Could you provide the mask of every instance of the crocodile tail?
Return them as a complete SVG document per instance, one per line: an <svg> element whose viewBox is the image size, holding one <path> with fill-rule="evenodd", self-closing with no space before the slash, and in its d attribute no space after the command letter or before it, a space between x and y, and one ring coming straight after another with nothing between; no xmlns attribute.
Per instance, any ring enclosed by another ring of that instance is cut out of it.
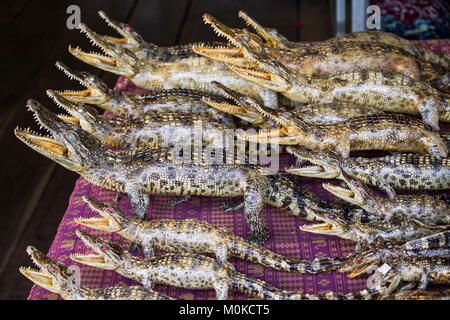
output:
<svg viewBox="0 0 450 320"><path fill-rule="evenodd" d="M362 291L346 294L341 294L328 291L324 293L319 294L315 294L295 293L290 296L290 300L371 300L375 296L379 294L375 291L371 290L362 290Z"/></svg>
<svg viewBox="0 0 450 320"><path fill-rule="evenodd" d="M309 192L306 189L299 187L301 177L283 174L277 174L279 175L268 176L269 183L266 195L266 202L276 207L283 208L289 210L296 215L302 215L308 219L305 209L306 203L311 206L312 205L317 208L329 208L333 207L332 204Z"/></svg>
<svg viewBox="0 0 450 320"><path fill-rule="evenodd" d="M231 285L232 289L240 292L249 294L256 297L263 299L278 300L290 300L295 293L294 292L278 289L263 281L258 279L248 277L241 273L234 271L231 277Z"/></svg>
<svg viewBox="0 0 450 320"><path fill-rule="evenodd" d="M345 259L338 258L334 259L326 258L316 259L312 261L310 260L293 260L268 250L261 246L250 242L242 238L236 237L232 242L230 250L234 256L251 261L276 270L297 273L305 273L314 274L324 272L329 272L337 269Z"/></svg>
<svg viewBox="0 0 450 320"><path fill-rule="evenodd" d="M409 241L404 244L405 248L409 250L420 250L437 249L441 248L448 249L450 245L450 230L446 230L446 231L421 238Z"/></svg>

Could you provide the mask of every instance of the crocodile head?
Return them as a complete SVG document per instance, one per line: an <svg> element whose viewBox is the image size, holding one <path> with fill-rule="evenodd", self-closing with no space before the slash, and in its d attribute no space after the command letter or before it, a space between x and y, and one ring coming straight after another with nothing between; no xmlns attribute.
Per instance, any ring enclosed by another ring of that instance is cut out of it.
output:
<svg viewBox="0 0 450 320"><path fill-rule="evenodd" d="M254 132L247 132L237 135L238 138L246 141L269 144L298 145L298 144L302 145L307 135L309 125L300 119L293 117L291 113L283 111L278 111L262 106L255 100L248 96L243 102L245 107L252 110L252 112L259 112L262 117L273 123L270 127L274 129L264 130L258 133Z"/></svg>
<svg viewBox="0 0 450 320"><path fill-rule="evenodd" d="M73 273L69 270L67 266L53 259L47 257L43 253L33 246L27 246L26 251L34 263L40 270L27 267L20 267L19 270L24 276L36 284L45 289L58 294L64 292L66 287L74 281Z"/></svg>
<svg viewBox="0 0 450 320"><path fill-rule="evenodd" d="M98 164L105 150L97 139L83 130L80 126L64 121L51 112L38 102L34 100L27 100L27 108L34 113L34 116L40 126L50 132L50 136L46 136L40 135L28 129L15 128L15 135L23 142L35 151L56 162L68 169L82 174L87 169Z"/></svg>
<svg viewBox="0 0 450 320"><path fill-rule="evenodd" d="M82 72L76 71L66 66L61 62L57 61L56 64L57 68L61 70L71 79L77 80L80 84L86 88L86 90L76 91L69 90L63 91L53 91L58 95L64 97L64 98L74 102L94 104L95 105L101 105L107 102L115 95L115 91L108 87L108 86L105 82L95 75L87 72Z"/></svg>
<svg viewBox="0 0 450 320"><path fill-rule="evenodd" d="M252 57L253 52L261 54L267 46L262 38L255 34L250 32L246 29L231 28L220 22L210 15L205 13L203 19L205 23L211 25L213 29L218 35L226 38L234 47L217 46L213 47L202 44L197 44L193 46L194 52L214 60L224 62L238 66L249 67L257 67L258 65Z"/></svg>
<svg viewBox="0 0 450 320"><path fill-rule="evenodd" d="M253 107L252 100L247 96L236 92L232 90L220 83L212 80L211 84L221 93L224 98L218 96L212 97L202 97L202 101L216 109L223 112L230 114L253 124L258 125L262 125L266 123L267 119L258 111Z"/></svg>
<svg viewBox="0 0 450 320"><path fill-rule="evenodd" d="M300 226L300 230L317 234L321 234L325 235L336 236L343 238L348 238L347 235L349 231L349 222L342 215L338 213L321 210L307 206L305 210L309 216L314 218L314 220L321 221L322 223L307 225Z"/></svg>
<svg viewBox="0 0 450 320"><path fill-rule="evenodd" d="M345 262L339 267L338 272L349 272L349 277L352 278L373 271L376 266L380 263L381 258L380 254L376 249L366 246L348 256Z"/></svg>
<svg viewBox="0 0 450 320"><path fill-rule="evenodd" d="M81 127L85 131L93 136L104 144L113 147L119 147L120 143L111 133L112 126L109 118L100 115L94 107L81 103L72 102L57 94L51 90L47 90L47 94L55 101L55 103L67 111L71 116L58 115L59 118L66 122L68 122Z"/></svg>
<svg viewBox="0 0 450 320"><path fill-rule="evenodd" d="M126 228L129 223L129 219L125 215L123 211L117 207L111 206L105 203L98 202L87 196L83 196L82 200L89 205L90 208L101 215L100 219L99 217L88 218L75 218L74 221L79 224L83 225L87 227L102 231L109 232L119 232L123 229Z"/></svg>
<svg viewBox="0 0 450 320"><path fill-rule="evenodd" d="M348 202L363 208L372 212L375 210L370 210L374 206L376 202L376 198L372 195L370 191L364 184L357 180L353 179L346 174L342 174L342 178L346 183L348 185L349 189L344 188L330 184L323 184L324 189L325 189L337 197L342 199Z"/></svg>
<svg viewBox="0 0 450 320"><path fill-rule="evenodd" d="M132 51L136 54L142 50L146 50L148 45L141 35L129 25L125 23L118 22L113 20L103 11L99 11L98 13L101 18L111 27L122 36L121 38L106 36L102 36L103 40L109 43L116 44L121 46Z"/></svg>
<svg viewBox="0 0 450 320"><path fill-rule="evenodd" d="M82 230L76 230L76 235L82 240L85 245L93 250L96 254L71 254L70 258L76 262L104 269L111 270L115 270L121 266L125 252L118 244L104 240L104 239L94 236Z"/></svg>
<svg viewBox="0 0 450 320"><path fill-rule="evenodd" d="M80 23L79 25L81 32L87 35L93 45L97 46L102 50L104 54L95 53L93 52L87 53L78 48L73 48L69 46L69 52L78 59L86 63L105 71L131 78L139 72L141 65L137 56L131 51L118 44L105 41L102 37L91 30L84 24Z"/></svg>
<svg viewBox="0 0 450 320"><path fill-rule="evenodd" d="M313 164L312 165L297 167L299 166L292 166L284 170L288 173L308 177L324 179L339 179L341 176L340 156L338 153L331 151L311 151L301 148L287 147L286 150L300 160L305 160Z"/></svg>
<svg viewBox="0 0 450 320"><path fill-rule="evenodd" d="M252 27L266 42L268 46L276 48L288 48L292 47L292 43L285 37L279 33L277 29L271 28L267 28L262 26L253 19L247 15L244 11L240 10L237 15L244 20L247 25Z"/></svg>
<svg viewBox="0 0 450 320"><path fill-rule="evenodd" d="M88 105L81 103L77 103L66 99L62 96L58 95L55 91L51 90L47 90L47 95L54 100L57 105L61 107L68 112L71 116L58 115L58 117L64 121L77 125L81 126L82 129L92 134L101 131L103 122L96 109Z"/></svg>

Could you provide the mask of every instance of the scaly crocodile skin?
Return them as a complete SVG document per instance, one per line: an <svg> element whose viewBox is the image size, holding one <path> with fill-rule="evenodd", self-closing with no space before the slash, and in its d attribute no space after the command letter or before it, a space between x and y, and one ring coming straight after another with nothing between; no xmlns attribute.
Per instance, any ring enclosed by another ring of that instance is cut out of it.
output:
<svg viewBox="0 0 450 320"><path fill-rule="evenodd" d="M450 282L450 265L449 260L450 252L449 248L414 250L408 249L405 244L400 244L396 242L385 242L369 247L365 247L349 256L347 260L340 269L341 272L351 272L350 276L356 276L366 272L372 266L381 266L385 264L391 268L380 282L393 282L392 277L402 281L419 283L419 289L424 290L429 282L435 284L448 285Z"/></svg>
<svg viewBox="0 0 450 320"><path fill-rule="evenodd" d="M19 270L23 275L36 284L50 291L59 294L64 300L173 300L170 297L147 288L140 286L116 287L109 287L105 288L91 289L78 283L75 278L73 272L69 270L67 266L53 259L46 257L43 253L33 246L28 246L26 250L32 260L41 270L37 270L26 267L20 267Z"/></svg>
<svg viewBox="0 0 450 320"><path fill-rule="evenodd" d="M393 198L383 198L375 196L359 181L348 177L344 174L344 180L350 189L345 189L341 187L328 184L323 185L325 189L337 197L356 205L359 206L367 212L378 216L387 221L412 220L431 228L437 225L450 225L450 207L448 199L445 196L435 197L423 194L405 195L398 195Z"/></svg>
<svg viewBox="0 0 450 320"><path fill-rule="evenodd" d="M431 63L448 70L450 67L450 57L433 51L416 45L410 41L402 38L394 34L386 32L372 30L370 31L364 31L348 33L343 35L326 40L325 42L333 42L350 41L386 44L390 46L396 47L405 51L417 58ZM262 37L265 39L266 43L272 47L281 48L302 48L309 45L304 43L292 42L278 32L277 30L263 27L250 17L243 11L239 11L238 15Z"/></svg>
<svg viewBox="0 0 450 320"><path fill-rule="evenodd" d="M282 256L235 235L227 229L217 227L202 220L194 219L177 220L173 219L163 219L144 221L134 218L126 217L121 209L107 204L98 202L85 196L83 200L95 211L101 214L102 220L98 218L88 219L75 219L76 223L102 231L116 232L125 238L139 244L143 248L146 258L154 255L154 249L159 249L170 252L205 254L214 254L218 262L226 262L229 255L252 261L277 270L300 273L307 273L311 274L334 271L343 259L332 259L295 261Z"/></svg>
<svg viewBox="0 0 450 320"><path fill-rule="evenodd" d="M418 81L398 72L374 69L375 70L366 69L324 78L309 78L302 75L289 73L282 65L272 60L270 64L259 61L261 69L245 68L227 65L234 71L243 77L280 93L292 100L310 104L341 102L378 108L385 111L421 115L423 122L439 130L438 121L450 121L449 96L436 90L426 83Z"/></svg>
<svg viewBox="0 0 450 320"><path fill-rule="evenodd" d="M404 242L431 235L439 232L431 228L417 223L406 218L399 221L374 220L367 222L359 222L348 218L344 213L336 211L319 210L306 207L306 211L317 220L323 221L323 223L304 226L300 227L302 231L310 232L327 235L333 235L356 242L356 252L362 245L369 244L369 245L387 240L400 242Z"/></svg>
<svg viewBox="0 0 450 320"><path fill-rule="evenodd" d="M140 59L147 59L159 62L169 62L197 56L192 49L193 44L178 45L167 47L162 47L155 44L146 42L138 32L128 24L115 21L107 16L105 12L99 11L99 16L104 19L107 24L118 32L123 38L118 38L107 36L102 36L103 40L110 43L118 45L125 49L129 50L135 54ZM226 43L216 42L210 42L211 45L220 46L226 46Z"/></svg>
<svg viewBox="0 0 450 320"><path fill-rule="evenodd" d="M233 125L233 121L232 117L207 107L206 103L202 102L202 98L207 98L213 101L217 100L220 96L213 96L200 91L177 89L158 91L153 92L141 89L142 94L132 94L124 92L119 92L112 89L101 79L93 74L86 72L79 72L67 67L62 62L57 62L56 66L66 74L69 78L77 80L88 89L81 91L71 91L73 90L60 91L48 90L53 96L57 95L76 103L84 103L93 104L118 116L126 118L135 118L144 116L149 113L160 112L176 112L200 114L209 116L213 119L227 125Z"/></svg>
<svg viewBox="0 0 450 320"><path fill-rule="evenodd" d="M334 150L344 157L349 157L350 151L365 150L381 150L407 152L428 153L433 156L440 157L446 157L448 152L446 141L440 133L416 118L407 115L397 114L383 114L364 116L353 118L339 123L326 125L310 125L290 114L281 113L263 108L253 101L254 107L267 117L271 118L282 127L268 132L243 134L241 138L247 141L266 143L276 143L290 145L300 145L313 150Z"/></svg>
<svg viewBox="0 0 450 320"><path fill-rule="evenodd" d="M234 290L248 293L259 298L277 300L332 299L371 299L371 294L367 291L345 295L341 295L330 292L320 295L312 295L287 291L275 288L264 281L248 277L236 271L233 265L227 262L220 262L210 257L188 253L169 253L141 260L126 252L118 245L93 236L81 230L77 230L77 236L105 260L108 268L112 268L121 275L135 280L150 288L156 283L192 289L205 289L214 288L218 300L228 299L228 290ZM71 259L81 263L102 267L103 263L92 262L91 256L72 254Z"/></svg>
<svg viewBox="0 0 450 320"><path fill-rule="evenodd" d="M381 109L346 103L332 103L305 105L299 105L291 104L291 101L284 101L285 105L279 104L277 111L287 113L295 119L298 119L310 124L331 124L345 121L357 117L378 114L382 113ZM203 101L215 109L229 114L242 119L263 129L271 129L277 127L277 122L273 119L264 115L248 101L248 97L230 89L217 82L212 82L212 85L222 92L223 97L201 97Z"/></svg>
<svg viewBox="0 0 450 320"><path fill-rule="evenodd" d="M224 49L221 45L217 48L204 44L194 45L195 52L215 60L243 66L258 66L258 61L274 59L286 68L289 72L298 73L310 77L327 77L343 73L352 72L362 69L375 69L396 71L417 80L428 81L441 77L447 73L448 68L441 67L419 58L400 48L380 42L363 40L361 42L340 40L315 43L308 46L301 46L294 48L274 48L261 38L245 29L236 29L228 27L208 14L204 14L203 18L206 24L210 24L219 35L228 39L231 44L237 47L235 51Z"/></svg>
<svg viewBox="0 0 450 320"><path fill-rule="evenodd" d="M224 131L227 129L233 129L235 126L227 126L217 121L212 120L209 116L205 114L166 112L156 112L148 113L143 116L131 119L111 118L99 115L97 111L89 106L81 103L74 103L60 96L49 90L48 93L58 105L65 109L72 117L58 116L62 119L80 125L82 129L88 132L101 141L102 144L114 147L128 148L170 146L182 143L188 137L193 137L195 133L201 134L201 144L208 145L218 148L223 148L225 144L224 137Z"/></svg>
<svg viewBox="0 0 450 320"><path fill-rule="evenodd" d="M441 190L450 188L450 162L448 158L438 158L427 155L414 154L410 153L389 155L371 158L357 157L342 158L336 152L324 152L300 150L288 147L287 151L295 156L300 160L307 160L315 166L293 166L286 169L286 172L309 177L330 178L342 179L341 170L349 176L362 182L379 188L393 197L396 192L392 189L401 190Z"/></svg>
<svg viewBox="0 0 450 320"><path fill-rule="evenodd" d="M203 57L192 57L169 62L157 62L147 59L140 59L134 55L131 51L125 50L117 45L105 42L101 37L93 32L85 25L80 22L80 30L88 36L94 44L99 46L108 56L92 53L86 53L77 48L69 48L69 51L77 58L93 66L109 72L125 76L138 86L147 89L159 91L176 88L202 91L209 94L220 94L210 86L210 82L215 80L220 81L233 89L251 96L262 101L270 107L276 107L277 103L277 94L274 92L242 78L236 75L228 69L226 65L211 60Z"/></svg>
<svg viewBox="0 0 450 320"><path fill-rule="evenodd" d="M170 149L133 149L125 151L116 151L108 149L90 134L84 131L78 126L63 121L36 101L29 101L27 105L41 126L50 131L53 138L40 136L28 130L15 129L16 136L26 144L38 152L62 165L68 169L77 172L92 184L111 190L126 193L137 215L142 219L146 217L150 194L193 195L200 195L226 197L244 196L244 213L252 233L251 240L261 242L268 238L268 230L260 212L265 202L291 210L294 214L308 217L304 209L306 198L318 207L330 205L316 196L298 187L296 182L288 176L274 176L266 175L267 169L257 165L245 165L245 158L239 163L239 157L226 162L222 161L225 154L217 155L216 159L222 159L221 163L212 163L204 158L210 154L197 154L209 150L190 150L186 152L182 149L177 153Z"/></svg>

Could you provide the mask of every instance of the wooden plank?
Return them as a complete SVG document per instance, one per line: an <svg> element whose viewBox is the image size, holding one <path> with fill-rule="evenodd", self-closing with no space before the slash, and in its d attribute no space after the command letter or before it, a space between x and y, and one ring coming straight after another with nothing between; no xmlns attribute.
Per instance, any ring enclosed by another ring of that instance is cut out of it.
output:
<svg viewBox="0 0 450 320"><path fill-rule="evenodd" d="M300 3L300 22L304 23L304 26L300 30L300 41L320 41L328 39L332 36L331 12L330 3L328 0L302 0Z"/></svg>
<svg viewBox="0 0 450 320"><path fill-rule="evenodd" d="M0 12L2 13L0 17L0 25L2 26L2 30L0 33L2 36L7 31L20 15L28 4L30 4L31 0L17 0L13 1L0 1Z"/></svg>
<svg viewBox="0 0 450 320"><path fill-rule="evenodd" d="M32 245L45 252L47 252L54 237L62 217L68 205L68 199L73 190L74 183L78 176L76 173L70 172L59 166L57 166L50 178L51 183L48 184L35 208L33 217L26 226L23 233L23 236L19 238L11 256L8 260L5 267L6 272L0 277L0 299L26 299L32 284L17 271L20 266L33 266L28 256L25 251L27 245ZM52 198L52 202L47 200Z"/></svg>
<svg viewBox="0 0 450 320"><path fill-rule="evenodd" d="M11 112L8 116L10 120L3 129L4 135L0 137L0 153L6 156L0 165L0 178L2 182L0 200L3 205L3 221L0 225L0 244L1 260L9 261L8 252L13 257L17 255L26 255L23 251L19 253L13 245L23 239L25 240L36 231L24 232L29 221L34 221L35 211L31 202L42 204L56 202L53 194L43 193L47 196L40 196L47 186L47 180L53 188L54 181L48 178L53 163L26 146L15 137L13 131L16 126L26 127L30 126L39 132L31 113L25 110L26 99L35 98L53 111L62 112L46 97L45 90L50 88L55 89L72 89L80 88L79 84L69 79L54 66L55 60L62 60L70 66L80 70L88 70L97 74L101 71L91 68L87 68L85 64L78 61L66 51L69 44L78 45L87 51L92 50L89 41L77 30L68 30L65 26L66 13L65 9L72 1L59 1L57 6L44 8L30 6L26 9L35 10L37 15L42 17L43 13L39 10L49 10L48 17L54 16L59 22L59 32L48 30L42 49L35 40L32 45L41 61L34 64L34 74L20 67L15 78L25 80L20 88L7 98ZM97 15L97 11L101 9L114 13L119 19L126 19L133 2L103 1L93 1L85 0L77 2L82 10L82 20L95 30L104 33L112 31ZM61 168L67 178L59 181L65 185L55 185L56 188L73 190L74 180L73 173ZM57 222L53 225L48 225L48 232L56 232ZM21 30L33 29L33 25L20 25ZM61 199L67 207L68 193ZM22 50L27 51L28 44L22 43ZM58 223L61 217L62 212L54 212L58 218ZM8 272L3 272L0 277L8 277ZM115 79L109 84L114 85ZM17 283L12 288L21 285ZM6 266L3 270L10 270ZM27 20L20 23L26 24ZM50 49L47 44L52 44ZM31 55L28 59L34 59Z"/></svg>
<svg viewBox="0 0 450 320"><path fill-rule="evenodd" d="M170 46L175 45L176 36L179 30L181 20L189 2L188 0L171 0L169 1L140 1L136 7L132 17L128 23L139 32L146 41L161 46Z"/></svg>
<svg viewBox="0 0 450 320"><path fill-rule="evenodd" d="M201 16L205 13L209 13L220 21L229 26L238 28L242 28L246 26L243 20L238 17L238 11L243 10L251 17L264 26L277 29L282 34L292 41L296 41L296 29L289 26L290 22L296 21L296 0L274 1L257 1L253 0L231 1L221 0L217 1L193 0L186 22L182 29L180 43L185 43L207 41L225 41L225 39L217 36L212 30L210 26L204 24Z"/></svg>

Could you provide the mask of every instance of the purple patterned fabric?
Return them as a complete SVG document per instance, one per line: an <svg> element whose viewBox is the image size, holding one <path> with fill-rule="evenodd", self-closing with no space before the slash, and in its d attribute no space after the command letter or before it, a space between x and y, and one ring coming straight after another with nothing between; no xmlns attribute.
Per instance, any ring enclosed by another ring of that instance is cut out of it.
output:
<svg viewBox="0 0 450 320"><path fill-rule="evenodd" d="M73 253L85 253L92 252L75 236L75 230L81 228L93 234L116 242L128 249L129 242L116 234L105 233L86 228L74 223L72 218L98 216L80 199L84 195L118 206L129 215L133 215L130 203L126 195L118 202L114 200L116 193L95 186L80 177L70 198L68 207L57 230L56 235L47 255L68 265L75 265L80 268L82 284L92 288L133 285L137 283L114 272L78 264L72 261L69 256ZM269 227L270 239L263 246L269 249L293 259L314 259L318 257L343 257L353 252L354 244L350 241L332 237L316 235L300 231L299 226L314 223L295 216L285 210L265 205L263 209L263 216ZM336 273L313 275L303 275L280 272L241 259L229 258L237 270L251 277L261 279L278 288L315 294L331 290L338 293L347 293L361 290L366 287L366 277L348 278L346 274ZM164 218L178 219L197 218L219 226L225 227L241 237L249 236L249 229L242 210L234 213L225 213L220 206L224 201L240 201L240 198L194 197L189 201L174 207L169 207L166 202L175 196L151 195L148 217L153 219ZM215 290L190 290L162 285L154 285L156 290L177 299L215 299ZM28 300L46 300L61 299L58 295L34 285L30 292ZM302 186L328 200L333 199L321 186L322 181L304 178ZM419 44L434 50L446 53L450 52L450 42L446 40L419 41ZM136 87L125 78L119 77L115 90L142 93L146 91ZM254 299L254 297L230 291L229 299ZM281 159L281 168L292 162L292 157L286 156Z"/></svg>

